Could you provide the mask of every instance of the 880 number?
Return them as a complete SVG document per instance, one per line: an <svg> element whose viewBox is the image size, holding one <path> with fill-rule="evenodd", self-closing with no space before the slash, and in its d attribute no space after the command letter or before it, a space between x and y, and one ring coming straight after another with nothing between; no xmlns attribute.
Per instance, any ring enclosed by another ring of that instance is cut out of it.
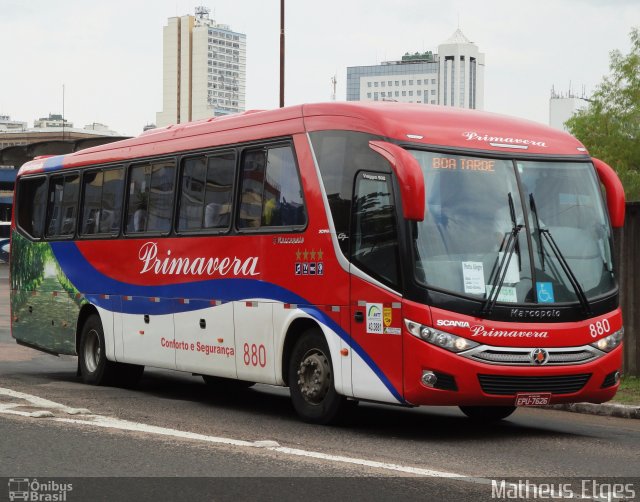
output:
<svg viewBox="0 0 640 502"><path fill-rule="evenodd" d="M243 361L245 366L251 366L256 367L258 366L264 368L266 365L266 349L264 345L260 344L260 345L244 343L243 350Z"/></svg>
<svg viewBox="0 0 640 502"><path fill-rule="evenodd" d="M593 339L609 332L611 328L610 329L610 325L609 320L605 319L589 325L590 334Z"/></svg>

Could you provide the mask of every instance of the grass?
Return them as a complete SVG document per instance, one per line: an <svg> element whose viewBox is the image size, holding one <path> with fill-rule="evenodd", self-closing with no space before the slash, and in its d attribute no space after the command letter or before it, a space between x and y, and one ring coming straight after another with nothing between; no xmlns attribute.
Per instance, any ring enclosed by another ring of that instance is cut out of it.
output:
<svg viewBox="0 0 640 502"><path fill-rule="evenodd" d="M626 376L622 377L620 386L617 393L611 402L615 402L628 405L640 405L640 378L633 376Z"/></svg>

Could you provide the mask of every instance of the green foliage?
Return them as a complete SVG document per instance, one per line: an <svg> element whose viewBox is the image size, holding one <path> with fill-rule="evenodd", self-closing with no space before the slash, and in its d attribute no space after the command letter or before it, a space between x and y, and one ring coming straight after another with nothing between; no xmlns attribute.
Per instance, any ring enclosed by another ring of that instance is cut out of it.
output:
<svg viewBox="0 0 640 502"><path fill-rule="evenodd" d="M624 375L617 393L613 400L624 404L633 405L640 405L640 378L629 375Z"/></svg>
<svg viewBox="0 0 640 502"><path fill-rule="evenodd" d="M13 232L11 243L11 288L13 292L11 297L12 307L14 311L26 303L32 292L38 290L44 278L45 266L51 255L51 250L47 243L32 243L16 232Z"/></svg>
<svg viewBox="0 0 640 502"><path fill-rule="evenodd" d="M81 306L82 300L77 297L78 290L75 287L67 277L57 261L58 260L53 260L56 268L56 274L57 280L60 285L64 291L68 294L69 298L79 306Z"/></svg>
<svg viewBox="0 0 640 502"><path fill-rule="evenodd" d="M51 254L48 244L44 243L32 243L14 231L12 238L11 245L12 268L11 273L11 290L26 290L31 291L36 290L43 279L45 266Z"/></svg>
<svg viewBox="0 0 640 502"><path fill-rule="evenodd" d="M603 79L591 98L589 106L575 114L566 124L570 132L586 146L592 156L599 158L613 167L620 177L625 188L627 200L640 200L640 29L636 27L630 32L631 50L626 56L617 50L611 52L610 70L611 74Z"/></svg>

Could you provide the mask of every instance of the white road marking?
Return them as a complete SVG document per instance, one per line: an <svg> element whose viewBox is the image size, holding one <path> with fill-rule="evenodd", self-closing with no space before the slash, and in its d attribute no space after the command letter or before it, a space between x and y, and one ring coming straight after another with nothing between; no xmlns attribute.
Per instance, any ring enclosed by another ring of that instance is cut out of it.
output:
<svg viewBox="0 0 640 502"><path fill-rule="evenodd" d="M483 481L477 478L472 478L457 473L434 470L381 462L352 457L341 456L318 452L291 448L281 446L275 441L270 440L248 441L229 438L212 436L183 431L97 415L91 415L85 419L53 418L52 420L58 422L93 426L146 433L234 446L265 449L288 455L311 458L337 463L344 463L385 470L393 471L427 477L445 477L476 482L491 483L488 479Z"/></svg>
<svg viewBox="0 0 640 502"><path fill-rule="evenodd" d="M46 408L52 421L79 425L85 425L151 434L247 448L257 448L269 450L285 455L311 458L336 463L342 463L415 475L415 476L455 478L468 481L490 483L490 480L483 480L455 473L375 461L353 457L349 457L280 446L276 441L269 440L249 441L231 438L213 436L189 432L119 419L100 415L92 415L88 410L84 410L84 419L77 418L55 417L49 410L58 410L68 414L78 411L76 409L32 395L15 391L10 389L0 388L0 394L27 401L31 407ZM34 412L23 412L14 409L18 406L24 406L17 403L11 403L0 407L0 414L18 414L23 416L34 417Z"/></svg>
<svg viewBox="0 0 640 502"><path fill-rule="evenodd" d="M17 415L22 416L33 418L48 418L56 416L49 411L43 411L29 412L13 409L23 405L20 403L0 403L0 413Z"/></svg>
<svg viewBox="0 0 640 502"><path fill-rule="evenodd" d="M88 414L91 412L87 409L79 408L70 408L64 405L36 396L4 388L0 388L0 395L3 395L20 399L22 399L30 403L34 407L52 409L56 409L68 414L74 415L79 414Z"/></svg>
<svg viewBox="0 0 640 502"><path fill-rule="evenodd" d="M0 387L0 394L24 400L32 404L28 406L40 407L49 409L44 411L26 412L14 409L24 405L20 403L0 403L0 414L8 414L19 415L34 418L44 418L49 417L53 421L57 422L101 427L105 428L145 433L240 447L265 449L285 455L310 458L336 463L355 465L423 477L436 478L446 478L471 483L491 486L496 480L478 477L473 477L456 473L415 467L407 465L388 463L364 459L280 446L276 441L268 440L249 441L230 438L212 436L156 426L99 415L92 415L89 410L70 408L61 404L32 395ZM69 414L84 414L86 419L59 418L49 411L50 408ZM538 487L531 483L530 488L533 497L537 496ZM518 487L516 483L506 482L505 487ZM596 497L581 497L581 499L604 500ZM555 491L550 494L555 496Z"/></svg>
<svg viewBox="0 0 640 502"><path fill-rule="evenodd" d="M54 418L52 421L76 424L88 425L107 428L146 433L179 438L195 440L211 443L223 444L244 447L253 447L257 446L253 442L228 438L212 436L156 426L109 417L98 415L90 415L86 419Z"/></svg>

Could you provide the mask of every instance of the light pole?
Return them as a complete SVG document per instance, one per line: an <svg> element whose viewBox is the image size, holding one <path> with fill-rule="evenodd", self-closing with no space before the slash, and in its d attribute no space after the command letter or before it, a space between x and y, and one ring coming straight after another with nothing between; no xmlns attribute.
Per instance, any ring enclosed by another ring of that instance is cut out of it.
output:
<svg viewBox="0 0 640 502"><path fill-rule="evenodd" d="M280 95L279 106L284 108L284 79L285 51L285 16L284 12L285 6L285 0L281 0L280 3Z"/></svg>

